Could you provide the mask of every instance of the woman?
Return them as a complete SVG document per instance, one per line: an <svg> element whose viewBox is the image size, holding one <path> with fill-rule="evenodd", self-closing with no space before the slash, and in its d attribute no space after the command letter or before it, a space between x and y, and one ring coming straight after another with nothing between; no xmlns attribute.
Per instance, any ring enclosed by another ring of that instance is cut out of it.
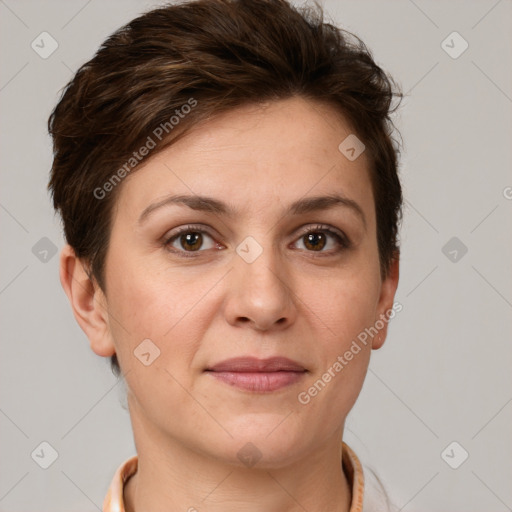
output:
<svg viewBox="0 0 512 512"><path fill-rule="evenodd" d="M124 462L115 474L104 502L104 511L155 512L177 510L355 511L372 510L365 497L363 470L357 456L343 440L344 423L361 390L372 349L379 349L386 339L388 322L400 305L394 304L399 272L398 228L403 198L397 172L397 147L391 137L393 83L357 37L323 22L321 10L299 11L284 0L202 0L157 8L137 18L108 38L93 58L78 70L49 118L49 129L54 141L54 159L49 187L63 220L67 244L61 252L60 277L75 316L96 354L111 358L112 370L125 379L137 455Z"/></svg>

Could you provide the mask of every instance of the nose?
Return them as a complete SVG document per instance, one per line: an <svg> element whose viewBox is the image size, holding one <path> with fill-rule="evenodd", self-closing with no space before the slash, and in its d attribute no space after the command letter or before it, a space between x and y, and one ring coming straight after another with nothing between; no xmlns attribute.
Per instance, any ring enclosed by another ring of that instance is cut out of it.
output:
<svg viewBox="0 0 512 512"><path fill-rule="evenodd" d="M262 251L254 260L244 254L243 249L234 256L233 269L228 273L226 287L225 315L228 322L234 326L239 326L247 325L258 331L281 330L289 327L295 320L297 314L296 301L286 263L278 253L270 248L265 247ZM255 246L244 246L251 251L255 250Z"/></svg>

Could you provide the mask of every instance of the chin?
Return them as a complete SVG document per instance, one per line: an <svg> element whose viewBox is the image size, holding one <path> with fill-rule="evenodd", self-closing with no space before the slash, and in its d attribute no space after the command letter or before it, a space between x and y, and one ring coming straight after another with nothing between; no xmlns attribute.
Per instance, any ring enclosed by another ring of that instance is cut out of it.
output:
<svg viewBox="0 0 512 512"><path fill-rule="evenodd" d="M294 458L300 449L300 443L304 442L304 437L299 431L295 432L296 425L287 423L290 418L283 420L287 415L277 414L265 414L263 418L256 418L252 415L239 422L234 422L226 428L233 437L228 439L225 453L234 453L234 463L241 466L251 467L257 464L257 468L275 468L284 466Z"/></svg>

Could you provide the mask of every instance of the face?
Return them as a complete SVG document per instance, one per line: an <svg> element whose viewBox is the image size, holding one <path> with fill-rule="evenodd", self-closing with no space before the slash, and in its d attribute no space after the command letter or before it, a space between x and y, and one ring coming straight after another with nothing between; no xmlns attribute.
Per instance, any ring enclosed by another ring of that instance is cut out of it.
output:
<svg viewBox="0 0 512 512"><path fill-rule="evenodd" d="M247 106L214 118L198 126L184 138L149 160L145 166L125 179L117 200L105 270L107 294L104 298L108 312L108 342L116 352L128 386L128 401L134 429L154 434L199 453L236 464L238 451L250 441L262 456L260 464L275 467L299 457L339 432L361 389L369 361L372 341L360 343L350 359L344 356L361 333L391 307L397 278L381 281L374 204L366 153L351 162L337 148L352 130L332 108L296 97L260 107ZM297 367L277 364L258 375L253 367L218 364L236 357L289 358ZM385 328L373 341L374 349L382 344ZM170 200L171 196L187 196L183 203ZM312 200L329 196L331 200Z"/></svg>

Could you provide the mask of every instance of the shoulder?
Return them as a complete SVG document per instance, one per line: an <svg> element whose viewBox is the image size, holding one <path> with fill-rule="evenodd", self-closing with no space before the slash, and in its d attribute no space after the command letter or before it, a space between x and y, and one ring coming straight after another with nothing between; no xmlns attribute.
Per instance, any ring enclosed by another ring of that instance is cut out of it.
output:
<svg viewBox="0 0 512 512"><path fill-rule="evenodd" d="M365 481L364 492L363 507L362 512L398 512L399 508L391 502L391 498L375 471L370 467L363 464L364 480Z"/></svg>
<svg viewBox="0 0 512 512"><path fill-rule="evenodd" d="M124 512L123 492L125 483L132 475L136 473L138 465L138 457L135 455L122 463L115 472L103 502L102 512Z"/></svg>
<svg viewBox="0 0 512 512"><path fill-rule="evenodd" d="M377 474L372 468L361 461L354 451L343 441L343 467L352 490L352 502L350 512L399 512L400 509L392 503L389 495Z"/></svg>

